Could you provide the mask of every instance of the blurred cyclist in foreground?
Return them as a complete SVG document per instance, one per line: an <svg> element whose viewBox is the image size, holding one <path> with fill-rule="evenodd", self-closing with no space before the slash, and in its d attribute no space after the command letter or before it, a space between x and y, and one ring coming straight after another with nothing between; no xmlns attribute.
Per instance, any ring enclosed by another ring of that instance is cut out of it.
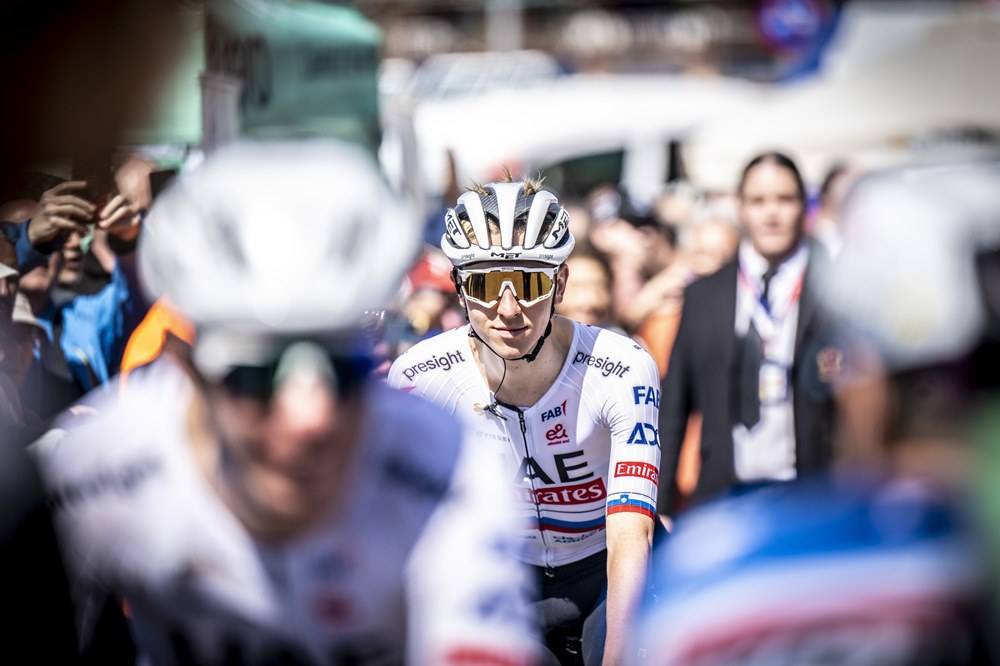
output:
<svg viewBox="0 0 1000 666"><path fill-rule="evenodd" d="M746 664L950 664L997 663L984 608L983 573L967 504L973 474L971 433L984 398L997 398L1000 316L1000 163L907 168L862 179L848 201L844 220L845 240L840 260L818 282L827 300L854 332L856 351L869 350L857 367L844 368L845 441L841 447L842 473L798 481L706 505L678 521L672 540L654 558L654 583L661 597L647 600L636 637L651 663Z"/></svg>
<svg viewBox="0 0 1000 666"><path fill-rule="evenodd" d="M140 245L140 270L152 297L164 296L197 327L197 339L189 359L163 359L130 380L129 390L117 404L102 396L89 423L71 424L62 440L35 445L50 487L79 599L83 641L87 641L93 601L105 592L123 596L129 605L139 654L155 663L319 663L518 664L532 661L533 644L526 618L526 580L517 561L513 504L484 450L463 446L461 427L436 408L368 381L372 360L361 330L363 315L391 297L416 250L417 229L378 176L373 163L354 149L336 143L242 144L223 149L171 188L153 208Z"/></svg>

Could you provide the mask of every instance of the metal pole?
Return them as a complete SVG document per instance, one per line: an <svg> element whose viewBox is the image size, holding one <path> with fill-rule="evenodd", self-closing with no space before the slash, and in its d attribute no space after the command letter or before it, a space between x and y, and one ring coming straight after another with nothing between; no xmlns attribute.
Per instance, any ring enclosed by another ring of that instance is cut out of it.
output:
<svg viewBox="0 0 1000 666"><path fill-rule="evenodd" d="M523 41L522 32L522 0L486 0L485 16L486 48L492 51L503 51L516 50L522 48Z"/></svg>

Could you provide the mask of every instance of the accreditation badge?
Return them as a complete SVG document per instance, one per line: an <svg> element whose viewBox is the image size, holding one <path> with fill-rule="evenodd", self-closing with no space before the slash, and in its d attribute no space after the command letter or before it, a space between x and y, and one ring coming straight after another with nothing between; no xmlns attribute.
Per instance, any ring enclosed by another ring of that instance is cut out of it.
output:
<svg viewBox="0 0 1000 666"><path fill-rule="evenodd" d="M774 405L786 401L789 395L789 371L786 366L772 361L764 360L761 364L759 372L759 401L762 406Z"/></svg>
<svg viewBox="0 0 1000 666"><path fill-rule="evenodd" d="M838 349L834 347L825 347L817 355L817 367L820 380L825 383L830 383L839 379L843 375L844 358L843 353Z"/></svg>

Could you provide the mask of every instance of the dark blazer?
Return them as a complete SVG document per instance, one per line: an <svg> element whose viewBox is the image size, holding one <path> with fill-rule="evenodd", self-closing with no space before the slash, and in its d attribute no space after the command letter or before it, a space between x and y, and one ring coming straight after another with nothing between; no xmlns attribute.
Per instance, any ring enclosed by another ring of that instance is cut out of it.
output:
<svg viewBox="0 0 1000 666"><path fill-rule="evenodd" d="M676 500L675 480L679 454L691 412L702 412L700 477L692 500L698 502L718 496L738 483L734 468L732 429L737 419L737 376L740 371L740 346L734 331L737 288L737 262L735 258L715 273L693 282L685 291L681 320L662 389L659 430L662 451L658 509L661 514L673 514ZM829 362L837 352L833 328L818 306L813 279L817 266L830 259L815 242L810 248L810 257L800 301L790 388L792 392L796 443L796 465L799 475L828 465L831 460L834 411L830 382Z"/></svg>

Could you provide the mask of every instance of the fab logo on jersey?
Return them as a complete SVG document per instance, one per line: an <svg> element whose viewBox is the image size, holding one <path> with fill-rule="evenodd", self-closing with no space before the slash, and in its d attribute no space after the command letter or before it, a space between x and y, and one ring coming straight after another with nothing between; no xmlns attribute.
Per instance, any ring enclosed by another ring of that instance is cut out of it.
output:
<svg viewBox="0 0 1000 666"><path fill-rule="evenodd" d="M558 423L555 427L546 431L545 435L548 445L552 445L565 444L570 442L569 437L563 425Z"/></svg>
<svg viewBox="0 0 1000 666"><path fill-rule="evenodd" d="M541 420L543 422L566 415L567 411L566 410L567 401L565 399L561 404L551 409L547 410L542 413Z"/></svg>
<svg viewBox="0 0 1000 666"><path fill-rule="evenodd" d="M633 386L634 405L645 405L652 404L658 409L660 405L660 389L650 386Z"/></svg>
<svg viewBox="0 0 1000 666"><path fill-rule="evenodd" d="M627 444L647 445L659 447L658 434L657 428L648 423L642 422L636 423L628 439Z"/></svg>

